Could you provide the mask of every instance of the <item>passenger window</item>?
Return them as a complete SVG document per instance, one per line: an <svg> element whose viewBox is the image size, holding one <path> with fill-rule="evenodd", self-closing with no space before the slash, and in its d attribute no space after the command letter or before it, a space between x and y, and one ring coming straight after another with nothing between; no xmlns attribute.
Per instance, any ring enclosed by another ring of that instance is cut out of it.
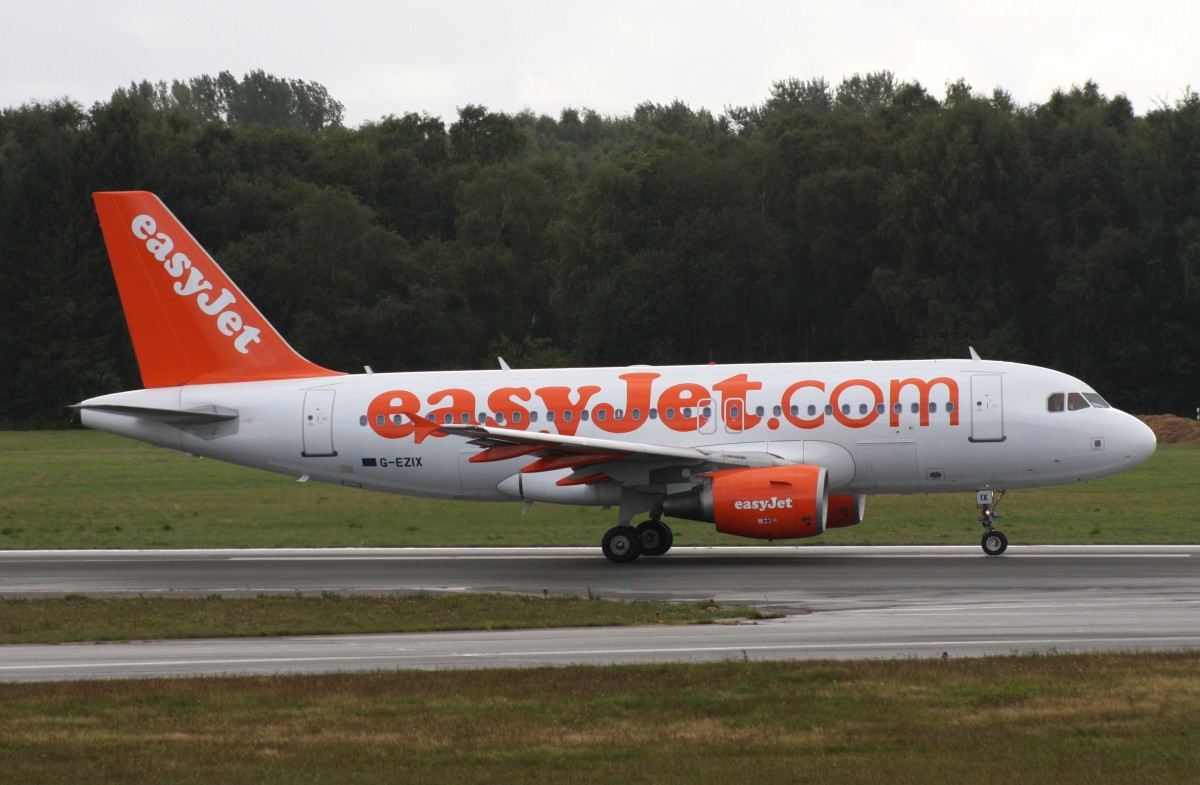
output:
<svg viewBox="0 0 1200 785"><path fill-rule="evenodd" d="M876 413L879 415L883 415L886 411L886 406L882 403L878 403L876 406Z"/></svg>
<svg viewBox="0 0 1200 785"><path fill-rule="evenodd" d="M581 421L589 421L590 414L588 410L585 409L581 411Z"/></svg>
<svg viewBox="0 0 1200 785"><path fill-rule="evenodd" d="M706 418L711 417L711 407L704 407L702 411L702 416Z"/></svg>
<svg viewBox="0 0 1200 785"><path fill-rule="evenodd" d="M596 409L593 416L596 421L602 421L606 420L606 410Z"/></svg>
<svg viewBox="0 0 1200 785"><path fill-rule="evenodd" d="M564 422L571 422L573 418L573 413L569 410L565 410L562 414L562 418Z"/></svg>
<svg viewBox="0 0 1200 785"><path fill-rule="evenodd" d="M368 423L368 419L366 415L362 415L361 417L360 415L360 426L366 427Z"/></svg>
<svg viewBox="0 0 1200 785"><path fill-rule="evenodd" d="M930 413L936 413L938 408L936 402L930 402L928 407Z"/></svg>
<svg viewBox="0 0 1200 785"><path fill-rule="evenodd" d="M538 422L539 416L538 411L533 411L529 413L530 422L533 423Z"/></svg>
<svg viewBox="0 0 1200 785"><path fill-rule="evenodd" d="M913 402L910 407L913 414L918 414L920 409L918 402Z"/></svg>
<svg viewBox="0 0 1200 785"><path fill-rule="evenodd" d="M555 412L552 410L548 410L546 414L546 418L547 422L555 422Z"/></svg>
<svg viewBox="0 0 1200 785"><path fill-rule="evenodd" d="M826 404L824 408L825 415L833 415L833 406L830 404Z"/></svg>
<svg viewBox="0 0 1200 785"><path fill-rule="evenodd" d="M868 407L866 403L860 404L859 409L859 414L864 415L868 412Z"/></svg>
<svg viewBox="0 0 1200 785"><path fill-rule="evenodd" d="M953 413L955 410L955 404L951 401L947 402L945 407L947 413Z"/></svg>
<svg viewBox="0 0 1200 785"><path fill-rule="evenodd" d="M1072 392L1067 395L1067 405L1068 411L1074 411L1091 407L1086 398L1080 393Z"/></svg>
<svg viewBox="0 0 1200 785"><path fill-rule="evenodd" d="M634 421L641 421L641 413L639 408L635 408L631 410L631 416Z"/></svg>
<svg viewBox="0 0 1200 785"><path fill-rule="evenodd" d="M757 406L755 410L756 416L761 417L765 415L765 409L761 406Z"/></svg>
<svg viewBox="0 0 1200 785"><path fill-rule="evenodd" d="M807 408L807 413L809 417L815 416L817 411L816 406L811 404ZM793 414L797 414L799 412L793 411Z"/></svg>
<svg viewBox="0 0 1200 785"><path fill-rule="evenodd" d="M782 409L779 405L773 406L773 416L778 417L782 416Z"/></svg>
<svg viewBox="0 0 1200 785"><path fill-rule="evenodd" d="M681 409L681 416L685 419L691 419L692 415L692 409L689 407L685 407Z"/></svg>
<svg viewBox="0 0 1200 785"><path fill-rule="evenodd" d="M740 415L740 411L739 407L735 405L731 405L728 410L730 419L737 419Z"/></svg>
<svg viewBox="0 0 1200 785"><path fill-rule="evenodd" d="M675 419L675 411L672 407L668 407L665 411L665 415L666 419L671 420Z"/></svg>
<svg viewBox="0 0 1200 785"><path fill-rule="evenodd" d="M444 416L443 420L444 424L453 424L453 414L448 412Z"/></svg>
<svg viewBox="0 0 1200 785"><path fill-rule="evenodd" d="M648 410L648 416L650 420L657 420L658 416L657 408L653 407Z"/></svg>
<svg viewBox="0 0 1200 785"><path fill-rule="evenodd" d="M1058 392L1050 395L1047 400L1047 410L1050 412L1059 412L1064 411L1064 393Z"/></svg>
<svg viewBox="0 0 1200 785"><path fill-rule="evenodd" d="M460 417L461 424L468 424L470 421L470 414L466 412L463 412Z"/></svg>
<svg viewBox="0 0 1200 785"><path fill-rule="evenodd" d="M378 414L376 420L377 426L381 427L385 426L386 422L386 417L382 414Z"/></svg>

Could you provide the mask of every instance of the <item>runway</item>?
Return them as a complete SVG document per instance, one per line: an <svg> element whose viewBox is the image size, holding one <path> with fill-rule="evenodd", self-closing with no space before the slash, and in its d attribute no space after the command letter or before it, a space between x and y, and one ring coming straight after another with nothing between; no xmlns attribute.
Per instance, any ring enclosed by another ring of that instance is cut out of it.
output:
<svg viewBox="0 0 1200 785"><path fill-rule="evenodd" d="M406 668L431 669L739 659L785 659L973 656L1019 652L1200 649L1200 546L1013 546L1002 558L986 558L977 547L806 547L789 548L680 548L663 558L611 565L594 549L377 549L361 550L0 552L0 595L7 597L59 596L71 593L106 595L247 595L302 592L401 593L487 591L680 601L707 599L789 614L785 619L754 624L468 633L454 633L0 647L0 680L15 681L204 674L313 672Z"/></svg>

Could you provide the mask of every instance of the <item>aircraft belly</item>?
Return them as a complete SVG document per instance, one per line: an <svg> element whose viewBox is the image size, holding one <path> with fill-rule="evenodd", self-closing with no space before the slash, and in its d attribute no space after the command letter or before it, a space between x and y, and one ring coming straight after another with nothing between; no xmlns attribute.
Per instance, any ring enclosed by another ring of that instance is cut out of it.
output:
<svg viewBox="0 0 1200 785"><path fill-rule="evenodd" d="M855 463L857 470L853 489L860 492L883 492L912 493L920 490L917 466L917 443L911 440L858 441L855 450Z"/></svg>

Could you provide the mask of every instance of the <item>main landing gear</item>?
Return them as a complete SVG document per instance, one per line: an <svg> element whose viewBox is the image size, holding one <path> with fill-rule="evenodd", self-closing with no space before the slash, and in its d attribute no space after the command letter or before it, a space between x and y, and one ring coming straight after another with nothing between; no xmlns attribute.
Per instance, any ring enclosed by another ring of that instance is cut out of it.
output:
<svg viewBox="0 0 1200 785"><path fill-rule="evenodd" d="M982 538L982 547L985 553L990 556L998 556L1005 552L1008 546L1007 537L1000 531L995 528L994 519L999 515L994 511L1003 497L1005 491L1000 491L998 498L990 488L977 491L977 506L980 511L980 523L986 530Z"/></svg>
<svg viewBox="0 0 1200 785"><path fill-rule="evenodd" d="M651 519L644 522L635 527L631 525L619 525L609 530L604 536L602 542L602 550L606 558L613 562L620 563L633 561L642 555L651 556L659 556L665 554L673 545L673 534L670 528L660 520Z"/></svg>

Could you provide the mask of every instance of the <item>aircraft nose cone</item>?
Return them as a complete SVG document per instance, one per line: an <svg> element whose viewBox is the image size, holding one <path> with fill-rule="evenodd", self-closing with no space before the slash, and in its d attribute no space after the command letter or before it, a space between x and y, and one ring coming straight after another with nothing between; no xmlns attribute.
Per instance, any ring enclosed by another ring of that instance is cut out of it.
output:
<svg viewBox="0 0 1200 785"><path fill-rule="evenodd" d="M1127 458L1131 467L1141 464L1150 458L1156 450L1157 442L1154 432L1142 421L1130 416L1125 436Z"/></svg>

